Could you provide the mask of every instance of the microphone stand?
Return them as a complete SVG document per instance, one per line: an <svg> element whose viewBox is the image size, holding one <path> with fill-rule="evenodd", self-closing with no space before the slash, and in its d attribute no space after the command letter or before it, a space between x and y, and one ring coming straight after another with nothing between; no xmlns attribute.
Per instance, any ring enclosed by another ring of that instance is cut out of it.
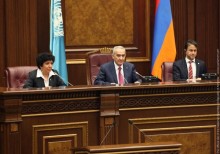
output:
<svg viewBox="0 0 220 154"><path fill-rule="evenodd" d="M128 84L128 82L124 76L123 74L124 82L124 84Z"/></svg>
<svg viewBox="0 0 220 154"><path fill-rule="evenodd" d="M55 75L56 75L61 79L64 81L65 81L62 77L55 72L53 71ZM72 84L68 81L67 80L68 85L73 86L75 85Z"/></svg>
<svg viewBox="0 0 220 154"><path fill-rule="evenodd" d="M135 72L136 74L142 78L146 78L145 77L136 71Z"/></svg>

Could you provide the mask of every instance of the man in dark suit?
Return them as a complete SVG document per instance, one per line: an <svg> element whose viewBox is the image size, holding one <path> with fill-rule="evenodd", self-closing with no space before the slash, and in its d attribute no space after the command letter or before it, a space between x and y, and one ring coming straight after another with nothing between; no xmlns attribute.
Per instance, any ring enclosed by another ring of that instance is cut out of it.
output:
<svg viewBox="0 0 220 154"><path fill-rule="evenodd" d="M48 53L41 53L36 59L38 69L34 70L30 72L29 73L28 79L26 80L24 85L23 88L36 88L49 87L53 87L66 86L66 85L59 75L57 71L52 69L53 64L55 60L55 58L52 54Z"/></svg>
<svg viewBox="0 0 220 154"><path fill-rule="evenodd" d="M129 83L140 83L141 79L140 81L138 77L136 74L135 66L133 64L126 62L125 63L126 55L126 51L124 47L120 46L116 46L113 48L113 52L112 55L113 61L103 64L100 68L99 74L97 76L94 82L95 85L101 85L120 84L118 85Z"/></svg>
<svg viewBox="0 0 220 154"><path fill-rule="evenodd" d="M197 54L197 50L198 46L197 42L193 40L188 40L185 44L184 50L186 54L186 57L183 59L175 61L173 65L173 80L175 81L179 81L183 80L184 81L189 80L187 81L194 80L199 80L201 79L201 75L207 73L207 70L204 61L197 59L196 58Z"/></svg>

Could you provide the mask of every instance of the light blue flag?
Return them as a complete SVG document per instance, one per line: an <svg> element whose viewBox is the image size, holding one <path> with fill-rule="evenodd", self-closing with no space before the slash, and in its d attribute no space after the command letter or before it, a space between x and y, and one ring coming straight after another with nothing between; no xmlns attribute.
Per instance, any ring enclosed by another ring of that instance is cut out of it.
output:
<svg viewBox="0 0 220 154"><path fill-rule="evenodd" d="M66 61L65 48L64 39L63 20L62 15L61 0L51 0L50 19L50 49L52 53L55 57L55 61L53 65L53 68L59 72L59 74L62 78L66 84L68 84L68 80L67 69Z"/></svg>

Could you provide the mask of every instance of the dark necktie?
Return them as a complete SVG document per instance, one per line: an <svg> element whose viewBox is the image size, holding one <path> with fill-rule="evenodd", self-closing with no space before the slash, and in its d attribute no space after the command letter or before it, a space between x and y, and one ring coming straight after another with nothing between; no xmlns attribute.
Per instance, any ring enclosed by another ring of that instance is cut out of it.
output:
<svg viewBox="0 0 220 154"><path fill-rule="evenodd" d="M189 79L193 79L193 75L192 64L193 61L189 61L189 66L188 77Z"/></svg>
<svg viewBox="0 0 220 154"><path fill-rule="evenodd" d="M118 70L118 74L119 84L124 84L124 79L122 74L121 73L121 67L119 67Z"/></svg>

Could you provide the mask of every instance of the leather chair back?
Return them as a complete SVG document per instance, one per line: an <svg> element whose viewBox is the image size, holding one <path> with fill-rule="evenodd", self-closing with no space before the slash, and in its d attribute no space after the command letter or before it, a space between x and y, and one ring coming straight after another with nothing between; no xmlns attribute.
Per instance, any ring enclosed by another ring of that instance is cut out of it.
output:
<svg viewBox="0 0 220 154"><path fill-rule="evenodd" d="M23 87L24 84L26 79L28 78L28 73L33 70L37 69L37 66L16 66L14 67L7 67L5 70L6 80L6 84L8 88L19 88Z"/></svg>
<svg viewBox="0 0 220 154"><path fill-rule="evenodd" d="M103 64L113 60L112 57L112 50L109 48L101 48L101 49L94 51L88 52L86 55L86 64L87 80L87 85L93 85L95 79L100 69L100 66Z"/></svg>
<svg viewBox="0 0 220 154"><path fill-rule="evenodd" d="M174 81L173 80L173 62L163 62L162 67L161 65L162 69L162 82Z"/></svg>

